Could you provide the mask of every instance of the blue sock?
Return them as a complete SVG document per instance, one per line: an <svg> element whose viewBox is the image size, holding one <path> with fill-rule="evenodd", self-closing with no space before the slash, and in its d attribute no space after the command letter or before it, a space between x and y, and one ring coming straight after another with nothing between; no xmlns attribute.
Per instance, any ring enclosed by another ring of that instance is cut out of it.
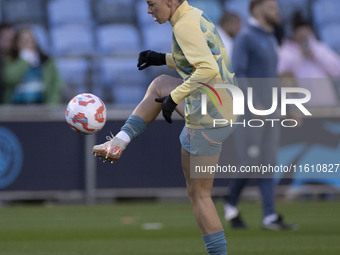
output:
<svg viewBox="0 0 340 255"><path fill-rule="evenodd" d="M202 236L204 240L206 247L207 252L211 255L227 255L227 250L226 245L227 243L225 237L224 232L223 230L218 232L207 235L204 235Z"/></svg>
<svg viewBox="0 0 340 255"><path fill-rule="evenodd" d="M142 133L143 133L147 126L144 120L138 116L136 115L131 115L125 123L123 127L122 126L121 131L123 131L126 133L127 133L131 140L135 138Z"/></svg>

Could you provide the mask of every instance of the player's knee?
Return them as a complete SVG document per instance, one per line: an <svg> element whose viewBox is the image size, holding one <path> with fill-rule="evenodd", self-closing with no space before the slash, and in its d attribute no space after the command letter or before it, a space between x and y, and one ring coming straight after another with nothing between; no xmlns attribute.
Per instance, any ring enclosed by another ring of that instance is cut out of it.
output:
<svg viewBox="0 0 340 255"><path fill-rule="evenodd" d="M206 199L210 199L211 197L211 189L204 188L203 186L192 185L188 185L187 189L189 197L191 201L197 201Z"/></svg>
<svg viewBox="0 0 340 255"><path fill-rule="evenodd" d="M166 75L162 74L154 79L151 83L148 89L149 91L161 97L161 96L165 96L162 91L164 91L163 87L166 87L167 83L169 77Z"/></svg>
<svg viewBox="0 0 340 255"><path fill-rule="evenodd" d="M158 76L152 81L158 84L156 85L159 85L163 84L167 82L169 78L169 76L164 74L162 74Z"/></svg>

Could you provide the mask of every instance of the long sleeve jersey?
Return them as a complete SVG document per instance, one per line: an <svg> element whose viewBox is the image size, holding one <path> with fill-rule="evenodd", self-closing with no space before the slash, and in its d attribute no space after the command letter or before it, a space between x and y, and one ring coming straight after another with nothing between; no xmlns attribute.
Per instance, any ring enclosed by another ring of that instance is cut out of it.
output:
<svg viewBox="0 0 340 255"><path fill-rule="evenodd" d="M236 85L236 83L229 59L221 39L214 25L206 15L202 11L191 6L185 0L178 8L170 20L173 29L172 50L172 54L167 54L166 61L169 68L176 68L177 72L183 77L183 83L171 92L172 99L177 103L184 99L186 100L185 117L187 127L196 129L213 128L213 119L237 120L232 111L232 98L226 89L215 89L214 84L231 84ZM203 115L201 111L202 107L202 94L207 94L207 114Z"/></svg>

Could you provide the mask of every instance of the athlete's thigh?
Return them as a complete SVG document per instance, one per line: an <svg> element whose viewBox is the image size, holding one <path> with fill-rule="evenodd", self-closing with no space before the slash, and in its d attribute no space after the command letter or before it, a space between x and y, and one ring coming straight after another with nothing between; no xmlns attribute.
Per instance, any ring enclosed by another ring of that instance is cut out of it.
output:
<svg viewBox="0 0 340 255"><path fill-rule="evenodd" d="M200 167L211 166L215 166L218 162L219 158L219 154L212 156L199 156L191 154L186 150L182 146L181 151L183 172L185 177L188 189L192 189L192 191L201 193L206 192L210 193L213 186L214 175L209 173L195 174L194 172L196 166Z"/></svg>

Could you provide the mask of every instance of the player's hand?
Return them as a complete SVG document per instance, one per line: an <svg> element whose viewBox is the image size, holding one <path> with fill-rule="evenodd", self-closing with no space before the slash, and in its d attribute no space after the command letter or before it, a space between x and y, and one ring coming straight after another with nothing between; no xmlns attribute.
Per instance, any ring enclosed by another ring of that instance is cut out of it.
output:
<svg viewBox="0 0 340 255"><path fill-rule="evenodd" d="M175 109L177 105L173 100L171 97L171 95L160 98L156 98L155 101L159 103L162 103L162 112L163 116L167 122L171 124L172 122L172 117L171 119L172 114Z"/></svg>
<svg viewBox="0 0 340 255"><path fill-rule="evenodd" d="M148 67L152 65L156 66L165 65L166 63L166 54L160 53L159 53L149 50L145 51L144 51L139 54L138 62L137 66L139 70L143 70Z"/></svg>

